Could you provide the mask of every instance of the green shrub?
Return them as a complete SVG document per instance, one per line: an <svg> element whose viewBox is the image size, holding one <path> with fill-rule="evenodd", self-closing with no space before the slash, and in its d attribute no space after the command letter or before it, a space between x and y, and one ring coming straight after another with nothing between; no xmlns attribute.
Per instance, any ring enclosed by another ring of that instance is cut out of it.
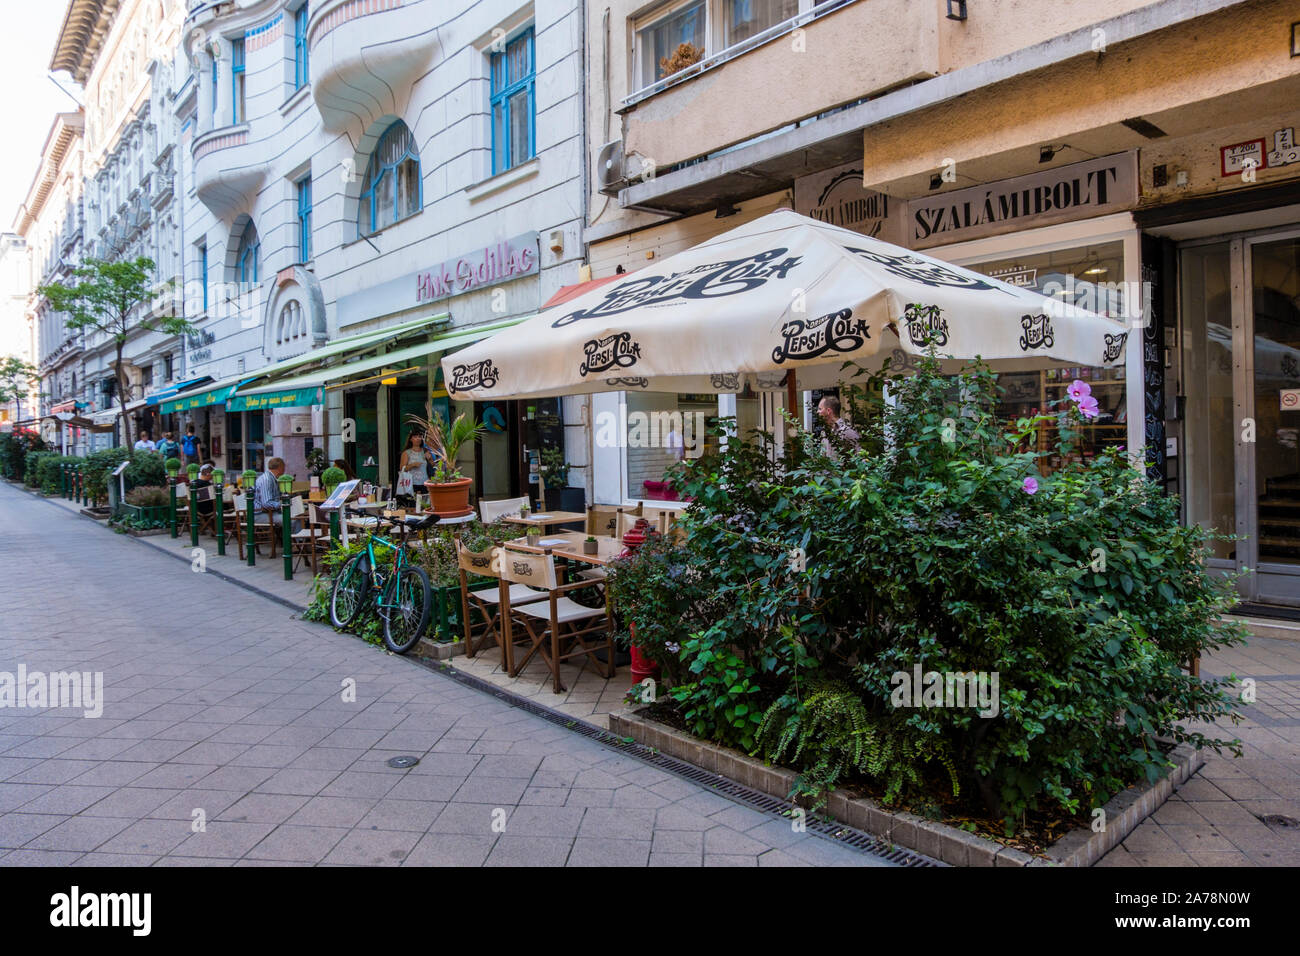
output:
<svg viewBox="0 0 1300 956"><path fill-rule="evenodd" d="M135 506L144 507L162 507L170 505L170 488L161 486L140 486L127 490L125 497L125 503Z"/></svg>
<svg viewBox="0 0 1300 956"><path fill-rule="evenodd" d="M165 472L169 472L174 471L179 473L182 464L179 458L175 457L167 457L164 462L164 468Z"/></svg>
<svg viewBox="0 0 1300 956"><path fill-rule="evenodd" d="M82 473L87 493L95 503L103 503L107 497L107 483L113 470L122 462L130 458L130 452L123 448L110 448L93 452L82 459Z"/></svg>
<svg viewBox="0 0 1300 956"><path fill-rule="evenodd" d="M335 466L331 466L323 470L321 477L322 484L328 489L332 489L339 484L346 480L346 474L342 469Z"/></svg>
<svg viewBox="0 0 1300 956"><path fill-rule="evenodd" d="M156 486L166 484L165 458L157 451L139 450L130 452L131 463L124 473L127 488L147 485Z"/></svg>
<svg viewBox="0 0 1300 956"><path fill-rule="evenodd" d="M26 473L26 456L30 452L47 450L47 445L37 432L29 429L17 429L10 433L0 433L0 474L11 480L24 480Z"/></svg>
<svg viewBox="0 0 1300 956"><path fill-rule="evenodd" d="M55 452L38 452L29 457L35 458L35 472L36 486L46 495L56 495L61 493L63 480L62 469L64 465L80 463L80 459L74 456L64 456Z"/></svg>
<svg viewBox="0 0 1300 956"><path fill-rule="evenodd" d="M1211 534L1179 525L1179 505L1114 450L1083 461L1075 451L1080 413L1073 402L1058 403L1049 413L1009 424L997 418L998 386L987 367L944 375L936 358L923 358L915 375L889 377L890 406L869 389L861 452L845 448L828 458L819 440L805 433L781 459L764 439L729 443L716 453L683 464L674 484L695 502L681 519L687 542L675 551L651 546L613 570L610 590L623 617L635 625L637 646L692 678L702 673L742 679L724 690L731 708L735 686L767 704L785 695L806 703L806 678L818 676L852 686L892 753L951 758L963 794L978 795L990 815L1014 829L1030 811L1055 807L1075 814L1103 804L1120 789L1166 772L1168 745L1180 741L1240 754L1240 742L1212 736L1214 720L1239 720L1230 684L1191 676L1184 667L1194 657L1242 641L1242 629L1223 620L1236 595L1204 565ZM982 718L973 707L898 706L895 677L917 667L942 674L984 673L999 678L997 715ZM788 739L779 752L816 776L861 765L852 751L825 757L843 736L822 728L795 759ZM757 742L774 754L797 707L786 701ZM736 739L734 723L697 712L694 730L713 739ZM1040 459L1058 456L1064 464L1050 477L1040 474ZM792 569L787 553L799 547L807 553L806 571ZM892 791L905 796L918 782L905 778ZM1046 452L1038 452L1040 431L1050 427ZM682 702L699 710L708 695Z"/></svg>
<svg viewBox="0 0 1300 956"><path fill-rule="evenodd" d="M32 451L27 454L25 461L24 483L29 487L36 489L43 489L43 476L48 475L48 469L62 457L57 451Z"/></svg>

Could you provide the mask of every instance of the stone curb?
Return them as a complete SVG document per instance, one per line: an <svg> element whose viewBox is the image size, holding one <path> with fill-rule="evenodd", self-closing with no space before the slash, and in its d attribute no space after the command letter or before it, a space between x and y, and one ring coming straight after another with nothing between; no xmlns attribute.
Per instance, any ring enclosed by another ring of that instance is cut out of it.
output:
<svg viewBox="0 0 1300 956"><path fill-rule="evenodd" d="M887 810L868 798L854 798L841 789L830 792L825 811L838 821L884 839L889 842L955 866L998 867L1050 866L1085 867L1093 865L1120 842L1206 762L1204 756L1189 744L1179 744L1169 755L1175 765L1164 777L1145 790L1129 789L1115 796L1104 808L1105 829L1097 833L1089 829L1073 829L1038 858L975 834L905 812ZM789 796L797 775L793 771L768 765L745 754L697 739L628 710L609 714L609 732L621 736L783 800Z"/></svg>

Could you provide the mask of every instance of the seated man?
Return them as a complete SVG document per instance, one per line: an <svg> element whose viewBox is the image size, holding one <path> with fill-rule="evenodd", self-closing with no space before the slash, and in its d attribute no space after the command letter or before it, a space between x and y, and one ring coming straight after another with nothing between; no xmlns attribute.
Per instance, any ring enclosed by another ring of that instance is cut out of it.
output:
<svg viewBox="0 0 1300 956"><path fill-rule="evenodd" d="M213 486L212 478L214 469L211 463L202 465L192 487L199 489ZM199 514L205 516L213 514L215 510L213 498L200 498L197 506Z"/></svg>
<svg viewBox="0 0 1300 956"><path fill-rule="evenodd" d="M277 479L285 472L285 463L281 458L273 457L266 462L266 470L257 478L254 488L253 509L258 514L268 513L272 515L272 522L279 527L283 521L280 490ZM296 533L302 525L296 520L291 523L291 531Z"/></svg>

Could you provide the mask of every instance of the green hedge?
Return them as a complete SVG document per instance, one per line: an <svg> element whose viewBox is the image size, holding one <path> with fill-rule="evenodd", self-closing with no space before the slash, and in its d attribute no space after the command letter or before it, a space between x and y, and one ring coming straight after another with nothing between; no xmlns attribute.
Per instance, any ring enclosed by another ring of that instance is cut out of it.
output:
<svg viewBox="0 0 1300 956"><path fill-rule="evenodd" d="M0 434L0 472L5 478L13 480L24 480L26 472L26 457L29 452L47 450L47 445L34 431L23 429L10 433Z"/></svg>

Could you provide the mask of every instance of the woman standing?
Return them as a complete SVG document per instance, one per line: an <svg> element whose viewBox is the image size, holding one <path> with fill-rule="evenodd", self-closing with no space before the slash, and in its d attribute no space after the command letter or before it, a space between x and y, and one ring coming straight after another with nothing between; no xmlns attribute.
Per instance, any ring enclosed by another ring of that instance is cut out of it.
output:
<svg viewBox="0 0 1300 956"><path fill-rule="evenodd" d="M434 462L430 451L424 444L420 432L411 432L399 463L400 470L410 476L412 485L410 494L414 494L422 488L429 479Z"/></svg>

